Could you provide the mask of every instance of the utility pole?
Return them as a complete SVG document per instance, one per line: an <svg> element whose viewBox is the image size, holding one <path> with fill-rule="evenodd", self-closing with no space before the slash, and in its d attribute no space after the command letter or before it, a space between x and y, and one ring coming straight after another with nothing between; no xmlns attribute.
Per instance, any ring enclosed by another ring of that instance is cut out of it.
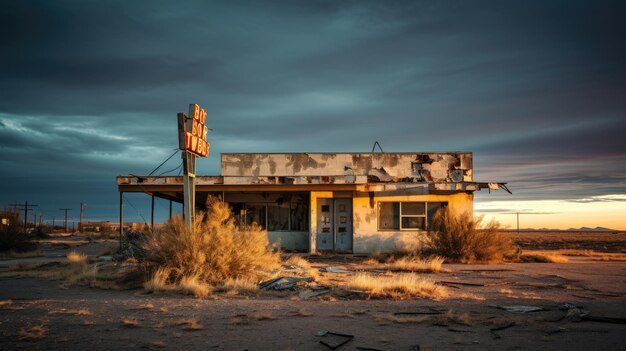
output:
<svg viewBox="0 0 626 351"><path fill-rule="evenodd" d="M55 222L55 216L53 216L52 221L52 232L54 232Z"/></svg>
<svg viewBox="0 0 626 351"><path fill-rule="evenodd" d="M24 201L26 202L23 204L17 203L9 204L9 206L13 206L16 212L18 208L23 208L24 210L24 228L27 229L28 225L28 211L29 207L36 207L39 205L33 204L28 205L28 201Z"/></svg>
<svg viewBox="0 0 626 351"><path fill-rule="evenodd" d="M516 213L517 217L517 232L519 235L520 230L519 225L519 212Z"/></svg>
<svg viewBox="0 0 626 351"><path fill-rule="evenodd" d="M66 211L65 212L64 223L64 229L67 234L68 231L67 218L67 214L68 210L73 210L69 208L62 208L58 210Z"/></svg>
<svg viewBox="0 0 626 351"><path fill-rule="evenodd" d="M85 205L82 201L80 204L80 215L79 228L79 232L81 232L82 234L83 228L83 217L84 207L86 204Z"/></svg>

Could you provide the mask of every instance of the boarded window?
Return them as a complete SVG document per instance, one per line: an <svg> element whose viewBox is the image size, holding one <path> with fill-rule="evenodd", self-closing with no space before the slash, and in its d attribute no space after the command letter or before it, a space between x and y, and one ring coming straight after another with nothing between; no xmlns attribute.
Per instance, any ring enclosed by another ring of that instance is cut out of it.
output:
<svg viewBox="0 0 626 351"><path fill-rule="evenodd" d="M379 225L379 229L387 230L398 229L400 228L399 219L399 202L379 202L379 219L378 221Z"/></svg>

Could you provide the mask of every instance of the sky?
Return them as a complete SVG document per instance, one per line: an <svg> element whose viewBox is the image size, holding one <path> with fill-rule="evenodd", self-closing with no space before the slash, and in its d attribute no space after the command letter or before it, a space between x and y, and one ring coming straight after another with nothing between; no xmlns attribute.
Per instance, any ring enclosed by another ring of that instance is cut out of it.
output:
<svg viewBox="0 0 626 351"><path fill-rule="evenodd" d="M480 191L475 198L475 213L515 227L515 212L520 212L521 228L609 227L626 231L626 23L623 19L626 1L207 1L2 1L0 12L0 206L27 200L48 220L62 218L61 208L71 208L70 221L78 218L80 202L86 203L85 220L118 220L117 175L147 175L177 148L176 113L186 111L189 103L197 103L207 110L211 156L198 161L198 174L219 174L219 154L225 152L369 152L377 140L386 152L435 151L473 151L475 180L507 182L513 194ZM149 196L127 193L126 220L149 219ZM180 156L175 156L154 174L177 175ZM166 216L168 202L157 200L157 223Z"/></svg>

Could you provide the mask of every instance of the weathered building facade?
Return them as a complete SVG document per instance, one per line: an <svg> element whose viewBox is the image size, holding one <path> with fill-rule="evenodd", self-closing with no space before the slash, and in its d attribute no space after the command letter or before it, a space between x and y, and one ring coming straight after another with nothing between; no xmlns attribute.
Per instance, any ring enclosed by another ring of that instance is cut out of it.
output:
<svg viewBox="0 0 626 351"><path fill-rule="evenodd" d="M208 196L217 196L230 205L237 220L243 223L257 223L266 229L271 242L278 242L284 250L305 252L328 251L361 253L403 250L420 246L432 217L438 209L447 206L457 212L473 212L473 192L484 188L508 190L505 183L482 183L473 181L472 156L470 152L430 153L351 153L221 154L221 176L201 176L196 178L196 206L203 209ZM145 192L157 197L182 202L182 177L119 176L117 180L119 192Z"/></svg>

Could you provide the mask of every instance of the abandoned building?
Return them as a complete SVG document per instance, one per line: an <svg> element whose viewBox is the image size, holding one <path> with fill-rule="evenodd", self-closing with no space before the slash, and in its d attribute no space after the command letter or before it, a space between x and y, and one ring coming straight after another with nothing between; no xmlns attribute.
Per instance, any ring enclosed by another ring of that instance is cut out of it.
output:
<svg viewBox="0 0 626 351"><path fill-rule="evenodd" d="M270 242L277 242L283 250L304 252L329 251L352 253L386 252L411 248L422 243L430 221L436 211L445 206L457 212L473 212L473 192L482 189L507 189L506 183L483 183L473 181L472 152L419 153L288 153L284 154L266 153L230 153L221 155L221 176L196 176L196 207L203 210L208 196L217 196L230 205L237 220L243 223L255 222L267 230ZM122 193L127 192L143 192L152 196L183 203L183 176L118 176L117 181L120 198L120 223L122 219Z"/></svg>

